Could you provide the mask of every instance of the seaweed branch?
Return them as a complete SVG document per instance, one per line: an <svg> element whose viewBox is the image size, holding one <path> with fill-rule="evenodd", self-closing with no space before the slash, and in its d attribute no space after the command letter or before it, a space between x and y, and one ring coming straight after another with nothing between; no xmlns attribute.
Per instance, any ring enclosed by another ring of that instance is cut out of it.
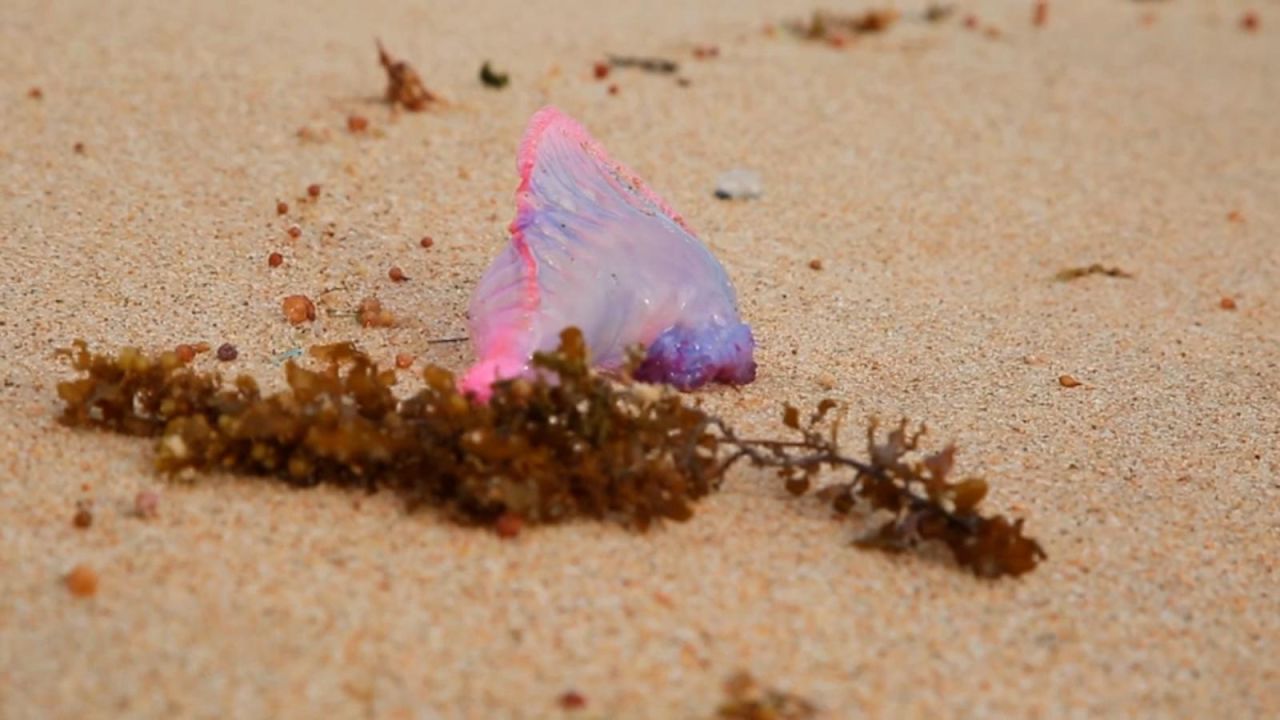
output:
<svg viewBox="0 0 1280 720"><path fill-rule="evenodd" d="M797 435L794 439L750 439L670 388L605 377L591 370L582 333L572 328L563 332L558 350L534 356L535 377L498 382L488 404L461 393L451 372L431 365L422 372L426 388L403 400L394 395L395 370L383 370L351 343L312 347L311 355L325 367L311 371L291 361L285 367L288 390L265 397L252 377L242 376L228 386L216 373L196 372L174 351L151 357L129 347L114 356L90 353L83 340L60 352L83 377L58 384L63 424L157 438L156 467L178 478L193 478L197 471L227 470L272 477L300 487L322 483L396 492L412 507L434 506L460 522L488 524L509 536L524 523L553 523L581 517L618 521L641 531L661 519L684 521L693 516L693 503L720 487L729 469L741 462L773 470L793 495L807 495L822 473L851 475L816 493L839 513L848 515L859 502L893 516L858 545L896 552L930 540L945 543L959 564L984 577L1023 574L1045 557L1038 543L1022 534L1022 522L978 512L987 487L979 478L949 482L955 447L917 458L922 430L909 434L905 421L881 440L875 422L867 429L866 461L844 454L838 440L845 409L825 399L802 425L798 408L786 406L782 423Z"/></svg>

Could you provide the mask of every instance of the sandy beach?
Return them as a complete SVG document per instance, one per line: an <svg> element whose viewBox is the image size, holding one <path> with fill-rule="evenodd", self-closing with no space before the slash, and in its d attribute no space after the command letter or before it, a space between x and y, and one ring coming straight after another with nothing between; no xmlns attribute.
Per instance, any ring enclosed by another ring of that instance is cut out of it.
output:
<svg viewBox="0 0 1280 720"><path fill-rule="evenodd" d="M104 3L9 0L0 16L0 666L0 718L712 718L735 671L810 700L825 717L1277 717L1280 700L1280 2L1052 0L1040 26L1028 0L959 1L949 18L926 22L923 2L899 2L896 24L837 42L806 42L784 28L814 11L810 2L350 2ZM154 472L152 442L59 426L56 384L73 373L53 352L80 337L97 349L233 343L234 362L200 354L194 365L282 387L281 353L351 339L383 364L412 355L403 390L427 362L462 371L473 359L468 344L430 341L467 335L466 302L479 275L504 245L514 208L516 146L529 115L551 103L571 115L677 208L725 265L759 343L756 383L699 392L705 406L751 434L777 433L782 404L845 399L855 440L870 417L926 421L932 444L958 443L958 471L989 479L991 508L1024 518L1050 559L1019 579L977 580L937 552L892 556L850 548L855 532L816 500L790 500L773 475L742 466L686 521L639 533L595 521L529 529L512 539L405 508L394 495L306 489L226 473L174 484ZM374 39L413 65L446 102L418 114L388 107ZM741 202L715 198L716 177L735 167L759 172L764 194ZM674 76L618 67L600 80L592 67L612 53L678 61ZM392 328L360 327L350 310L373 294L402 321ZM316 299L316 322L290 325L280 300L295 293ZM89 598L69 592L65 576L79 564L93 569L99 584ZM1057 272L1096 264L1132 275L1056 281ZM478 81L484 60L511 77L503 90ZM153 519L132 512L141 491L159 496ZM90 528L73 524L78 505L93 509ZM855 14L873 4L824 5Z"/></svg>

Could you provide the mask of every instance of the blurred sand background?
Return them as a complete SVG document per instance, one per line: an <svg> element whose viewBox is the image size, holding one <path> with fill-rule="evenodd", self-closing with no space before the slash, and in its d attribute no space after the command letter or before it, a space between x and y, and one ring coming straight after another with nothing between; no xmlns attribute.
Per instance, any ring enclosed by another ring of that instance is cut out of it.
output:
<svg viewBox="0 0 1280 720"><path fill-rule="evenodd" d="M911 2L895 27L838 49L761 30L812 11L807 2L247 2L94 3L5 0L0 26L0 717L708 718L721 700L721 681L739 668L818 703L829 717L1274 717L1280 713L1280 477L1280 2L1051 0L1047 25L1033 28L1030 1L961 2L950 20L929 25ZM426 340L463 334L469 289L503 242L513 208L515 146L529 114L549 102L573 115L683 213L727 266L759 341L760 380L740 391L703 392L707 405L753 433L776 430L780 403L848 398L854 438L869 415L927 420L935 443L958 441L960 470L991 478L990 507L1025 515L1051 560L1021 580L986 583L956 571L942 555L891 557L847 548L854 531L813 501L789 502L773 477L741 467L691 522L640 535L592 522L526 532L512 542L403 509L396 499L223 476L175 487L153 474L149 442L59 428L54 383L71 375L51 352L79 336L100 348L234 342L241 357L220 369L279 387L278 352L350 338L388 364L397 352L460 369L471 360L467 345L428 345ZM384 104L373 38L414 64L450 108L396 116ZM597 82L591 64L609 52L673 57L691 83L621 69ZM711 196L717 174L737 166L761 172L765 196L731 204ZM406 321L396 329L363 329L341 312L372 293ZM316 323L295 329L280 316L282 296L328 290ZM1053 282L1056 271L1100 261L1137 276ZM94 597L72 597L62 577L83 562L100 575ZM475 75L484 59L512 75L505 91L485 89ZM160 493L157 519L131 517L136 492ZM93 501L92 528L71 526L79 500ZM556 699L574 689L587 707L564 714ZM718 45L718 59L694 60L697 43ZM368 133L347 133L351 113L369 118ZM1239 26L1250 7L1262 21L1252 34ZM298 202L312 182L323 186L316 203ZM386 279L397 264L411 280Z"/></svg>

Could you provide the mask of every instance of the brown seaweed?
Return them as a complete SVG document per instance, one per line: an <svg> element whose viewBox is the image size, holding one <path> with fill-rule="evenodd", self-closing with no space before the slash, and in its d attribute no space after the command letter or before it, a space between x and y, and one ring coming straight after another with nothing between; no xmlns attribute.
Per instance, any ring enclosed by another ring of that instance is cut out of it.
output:
<svg viewBox="0 0 1280 720"><path fill-rule="evenodd" d="M987 491L983 480L948 481L955 448L917 458L920 432L908 434L905 422L881 439L873 422L867 433L867 462L841 453L837 403L825 399L803 425L797 408L786 407L782 421L796 436L794 440L744 439L727 423L669 388L604 377L591 369L581 332L570 328L556 351L534 356L538 377L498 382L488 404L461 393L451 372L431 365L423 370L424 389L403 400L394 395L395 369L382 369L351 343L312 347L311 354L324 367L315 371L290 361L285 368L288 390L265 396L251 377L243 375L228 385L215 373L196 372L174 351L152 357L130 347L113 356L90 353L83 340L60 352L83 377L58 384L63 424L157 438L156 466L164 473L190 479L198 471L222 470L274 477L299 487L324 483L397 493L412 507L431 506L462 522L487 524L514 536L524 524L554 523L582 517L617 521L642 531L658 520L688 520L697 501L720 487L730 468L741 461L774 471L791 493L802 496L815 486L820 474L847 475L818 494L838 512L847 514L859 503L892 516L861 546L898 551L930 540L946 544L959 564L984 577L1023 574L1045 557L1039 545L1022 534L1022 521L981 514L977 507Z"/></svg>

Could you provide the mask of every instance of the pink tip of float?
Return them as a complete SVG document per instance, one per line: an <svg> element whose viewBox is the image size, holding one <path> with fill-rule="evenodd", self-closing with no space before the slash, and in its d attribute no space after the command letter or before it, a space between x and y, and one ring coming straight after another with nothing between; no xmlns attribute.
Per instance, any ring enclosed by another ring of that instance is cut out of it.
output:
<svg viewBox="0 0 1280 720"><path fill-rule="evenodd" d="M517 215L509 226L510 242L489 267L473 292L468 312L472 339L479 361L464 377L461 387L481 399L487 399L493 380L528 374L532 354L556 348L560 331L569 326L581 328L595 365L607 369L624 363L629 347L661 342L661 354L646 365L647 379L689 389L711 382L744 383L754 377L753 341L749 328L739 320L735 293L723 267L672 208L628 168L613 160L579 123L550 106L532 116L516 157L520 183L516 195Z"/></svg>
<svg viewBox="0 0 1280 720"><path fill-rule="evenodd" d="M492 394L492 385L496 381L521 375L528 371L528 363L506 358L485 359L474 364L459 381L459 389L464 394L473 396L481 402L488 402Z"/></svg>

